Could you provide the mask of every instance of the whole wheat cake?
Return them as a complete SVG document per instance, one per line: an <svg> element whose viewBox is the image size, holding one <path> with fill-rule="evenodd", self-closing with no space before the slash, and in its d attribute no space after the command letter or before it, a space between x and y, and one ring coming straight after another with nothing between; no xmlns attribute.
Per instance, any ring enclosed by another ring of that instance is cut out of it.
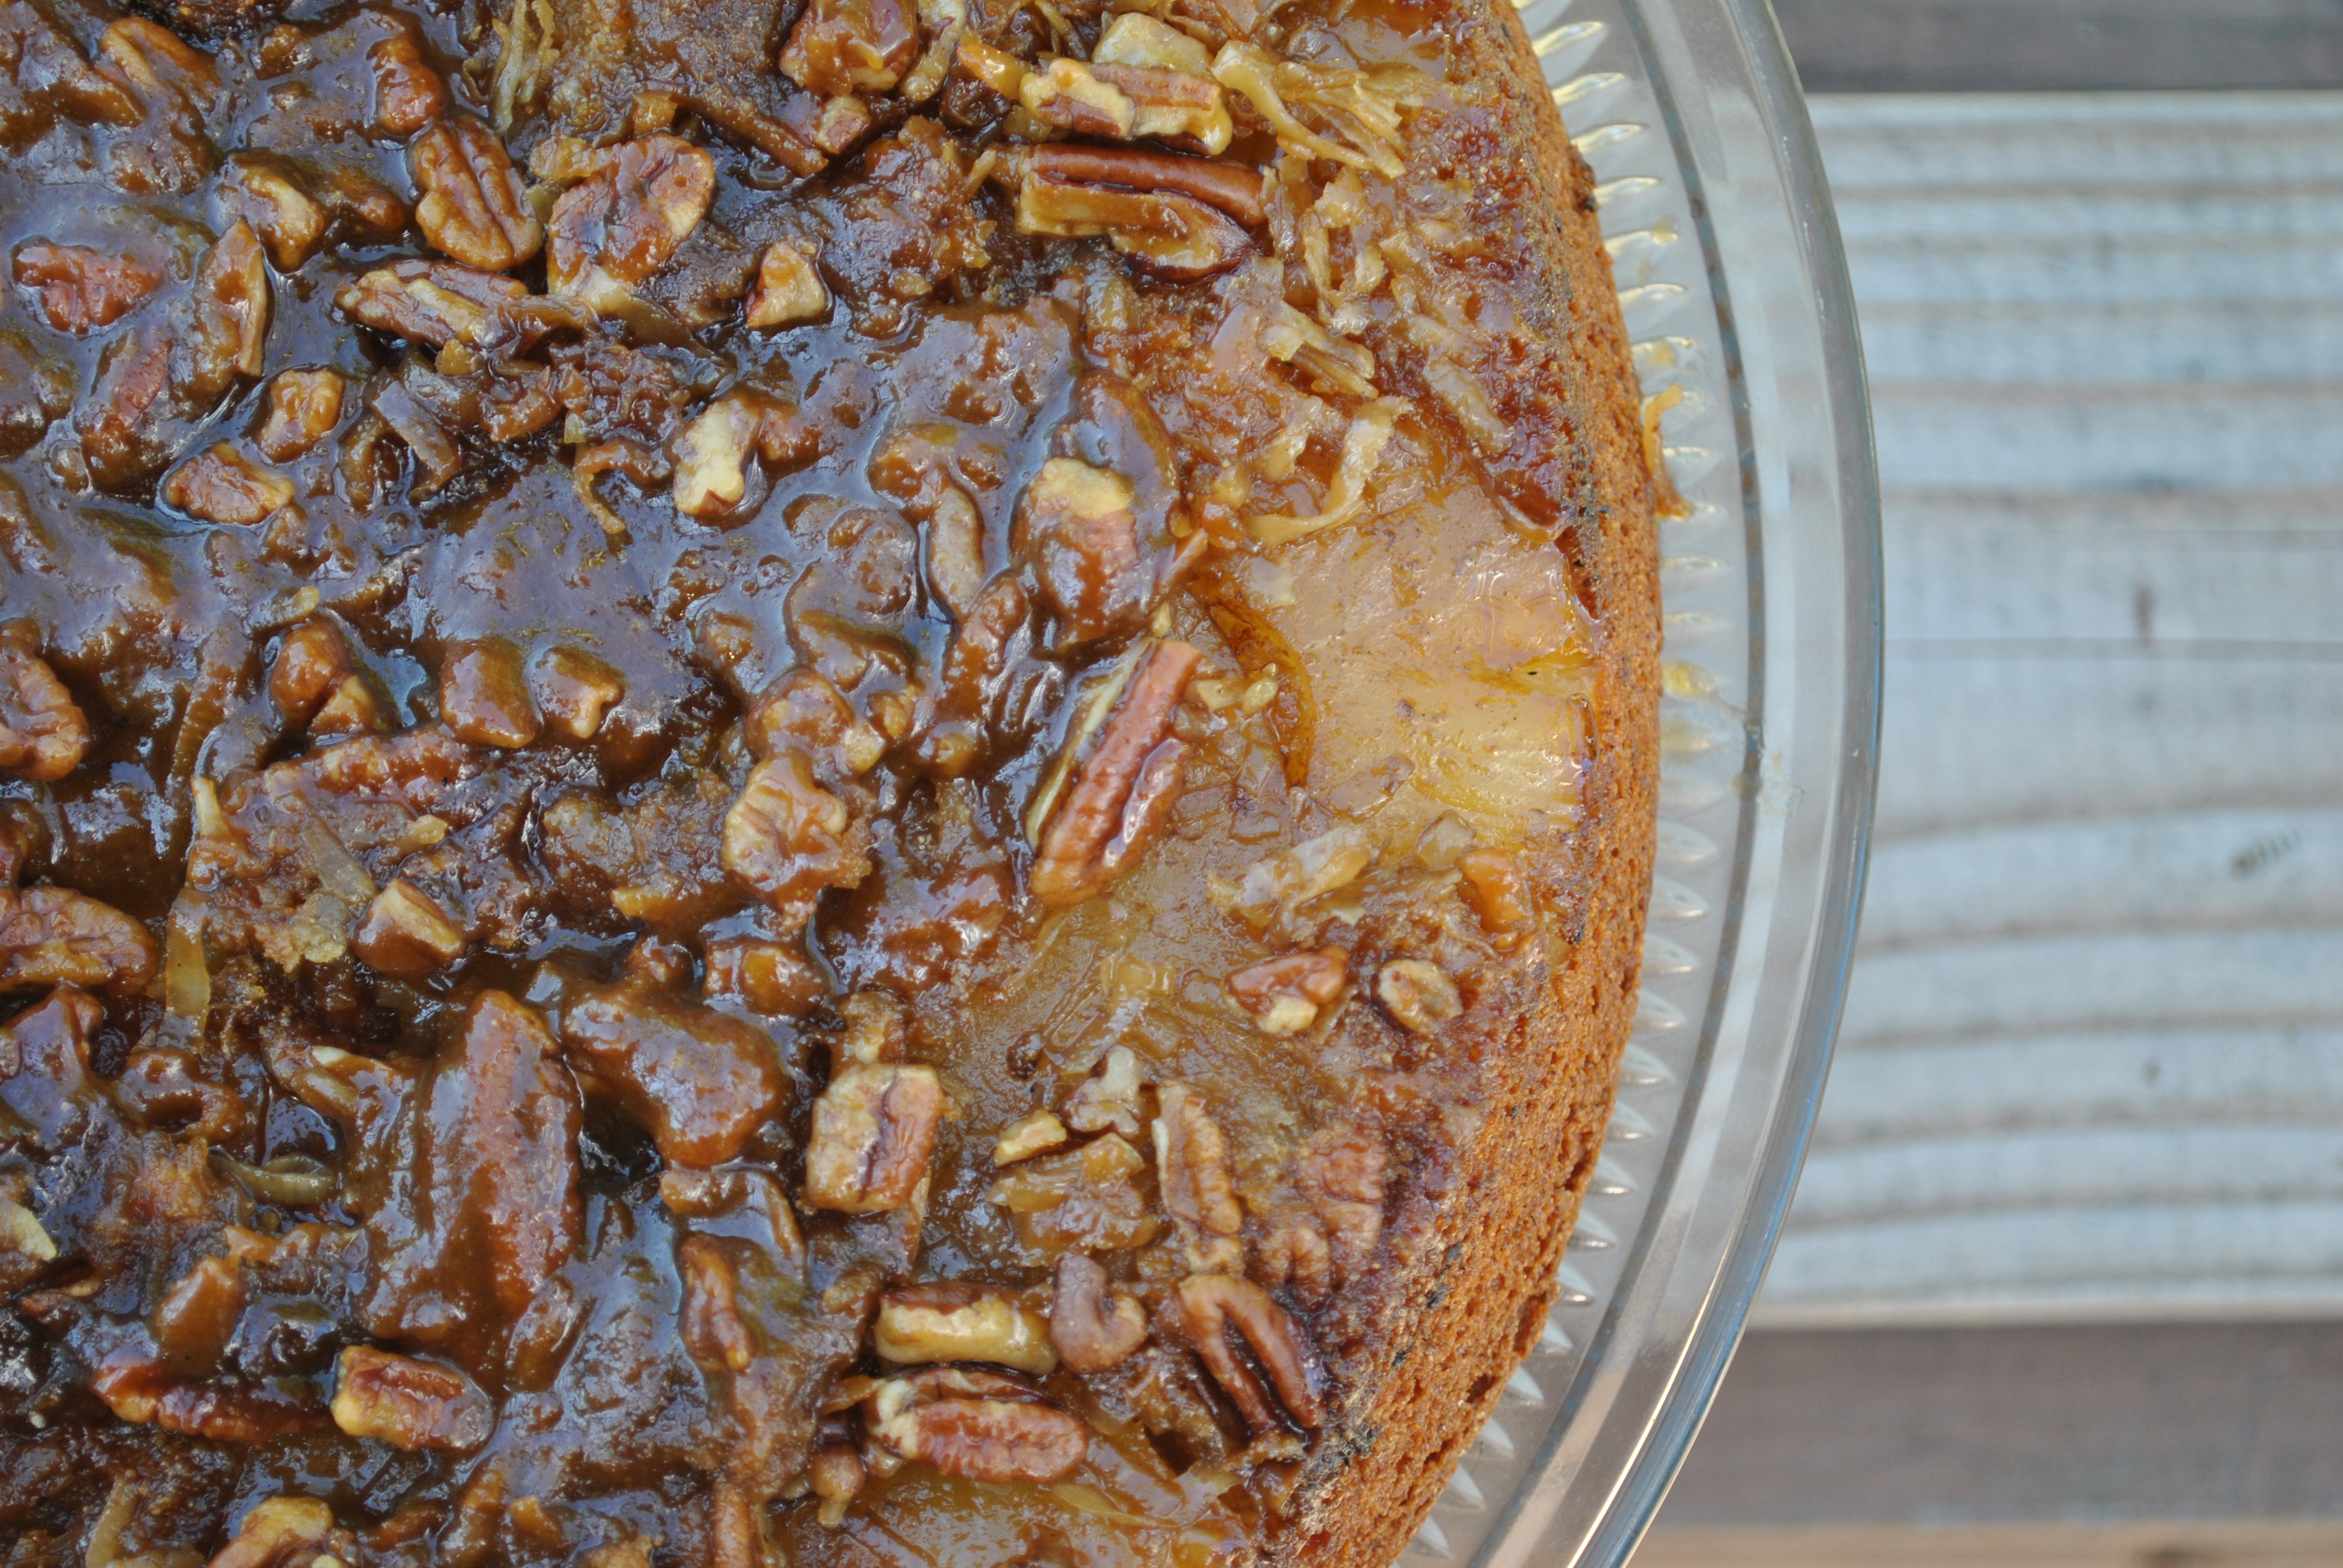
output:
<svg viewBox="0 0 2343 1568"><path fill-rule="evenodd" d="M176 1568L1382 1563L1397 1558L1541 1327L1607 1119L1633 1009L1653 848L1659 678L1654 511L1673 502L1632 370L1592 191L1512 10L1472 0L199 0L125 13L100 0L0 0L0 1533L16 1557Z"/></svg>

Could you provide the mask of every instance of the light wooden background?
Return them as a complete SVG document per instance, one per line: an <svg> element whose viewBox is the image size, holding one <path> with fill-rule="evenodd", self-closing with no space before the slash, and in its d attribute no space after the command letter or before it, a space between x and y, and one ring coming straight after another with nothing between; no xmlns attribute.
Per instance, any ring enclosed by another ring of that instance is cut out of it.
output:
<svg viewBox="0 0 2343 1568"><path fill-rule="evenodd" d="M1885 498L1887 678L1875 859L1845 1025L1810 1161L1755 1320L1766 1326L2343 1313L2343 92L1820 96L1813 106L1846 242L1872 377Z"/></svg>

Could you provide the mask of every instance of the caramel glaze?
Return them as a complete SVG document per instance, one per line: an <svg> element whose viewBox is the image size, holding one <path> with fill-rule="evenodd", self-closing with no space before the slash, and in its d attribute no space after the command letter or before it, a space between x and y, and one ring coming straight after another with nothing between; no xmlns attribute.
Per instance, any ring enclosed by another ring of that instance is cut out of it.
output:
<svg viewBox="0 0 2343 1568"><path fill-rule="evenodd" d="M23 1551L217 1566L1383 1563L1397 1554L1539 1328L1604 1128L1633 1001L1651 850L1658 684L1653 484L1592 193L1508 7L1172 0L1159 31L1082 6L795 5L185 6L153 23L84 0L0 1L0 1531Z"/></svg>

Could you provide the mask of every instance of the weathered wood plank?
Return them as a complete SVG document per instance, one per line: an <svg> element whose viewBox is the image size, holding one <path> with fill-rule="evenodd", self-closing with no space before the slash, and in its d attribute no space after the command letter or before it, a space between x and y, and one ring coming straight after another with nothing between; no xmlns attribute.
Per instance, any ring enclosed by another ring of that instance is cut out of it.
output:
<svg viewBox="0 0 2343 1568"><path fill-rule="evenodd" d="M2343 179L2343 95L2330 92L2141 93L2087 94L1853 95L1809 100L1835 196L1842 206L1878 187L2083 186L2101 191L2123 186L2320 185Z"/></svg>
<svg viewBox="0 0 2343 1568"><path fill-rule="evenodd" d="M2179 1125L2223 1118L2343 1120L2343 1025L2225 1024L2217 1027L2090 1030L1846 1050L1834 1064L1827 1111L1815 1145L1823 1151L1896 1137L1919 1139L1963 1131L2066 1130L2104 1125Z"/></svg>
<svg viewBox="0 0 2343 1568"><path fill-rule="evenodd" d="M1758 1321L1814 1322L2343 1309L2343 94L1840 99L1816 105L1871 357L1884 485L1888 656L1877 854L1835 1078Z"/></svg>
<svg viewBox="0 0 2343 1568"><path fill-rule="evenodd" d="M2327 0L1777 0L1775 7L1809 92L1964 92L1982 89L2237 88L2343 86L2343 13Z"/></svg>
<svg viewBox="0 0 2343 1568"><path fill-rule="evenodd" d="M2157 811L2328 806L2343 771L2343 684L2330 660L2257 656L2215 658L2132 657L2066 658L1997 650L1961 660L1904 656L1890 643L1877 823L1881 839L2026 820L2132 815Z"/></svg>
<svg viewBox="0 0 2343 1568"><path fill-rule="evenodd" d="M1888 840L1875 851L1861 935L1865 953L1976 937L2017 937L2088 930L2195 930L2271 925L2343 925L2343 808L2154 813L2135 817L1998 825L1968 831Z"/></svg>
<svg viewBox="0 0 2343 1568"><path fill-rule="evenodd" d="M1956 1526L1670 1526L1664 1517L1632 1558L1635 1568L2331 1568L2343 1559L2343 1523L2314 1521L2196 1521L2113 1524L2052 1523Z"/></svg>

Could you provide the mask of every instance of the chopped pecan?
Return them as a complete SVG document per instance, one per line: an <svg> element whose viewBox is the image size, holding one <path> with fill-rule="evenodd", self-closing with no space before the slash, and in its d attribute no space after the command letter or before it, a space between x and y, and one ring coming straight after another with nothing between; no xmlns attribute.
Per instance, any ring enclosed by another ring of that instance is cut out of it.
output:
<svg viewBox="0 0 2343 1568"><path fill-rule="evenodd" d="M29 1179L20 1176L0 1185L0 1288L13 1296L38 1279L59 1254L56 1244L32 1211L20 1201L26 1195Z"/></svg>
<svg viewBox="0 0 2343 1568"><path fill-rule="evenodd" d="M287 631L270 671L269 693L288 723L323 739L387 729L386 704L367 678L357 670L341 628L330 619L314 616Z"/></svg>
<svg viewBox="0 0 2343 1568"><path fill-rule="evenodd" d="M918 1285L890 1291L883 1296L874 1325L872 1345L880 1358L900 1364L964 1362L992 1362L1041 1377L1056 1370L1057 1354L1051 1348L1049 1324L1043 1317L1003 1292L957 1282Z"/></svg>
<svg viewBox="0 0 2343 1568"><path fill-rule="evenodd" d="M848 997L840 1010L847 1028L832 1040L833 1061L838 1071L856 1063L874 1064L905 1060L910 1038L907 1010L900 1000L883 990L865 990Z"/></svg>
<svg viewBox="0 0 2343 1568"><path fill-rule="evenodd" d="M113 22L100 37L97 53L144 102L152 103L168 94L186 97L189 91L207 100L219 90L219 75L212 60L156 23L143 17L125 17Z"/></svg>
<svg viewBox="0 0 2343 1568"><path fill-rule="evenodd" d="M552 729L578 740L591 739L598 731L608 710L622 700L626 689L623 674L609 664L572 646L560 644L538 661L533 679L536 705Z"/></svg>
<svg viewBox="0 0 2343 1568"><path fill-rule="evenodd" d="M1397 960L1384 965L1376 976L1376 995L1393 1020L1413 1034L1428 1034L1463 1012L1463 1000L1454 981L1435 964L1421 960Z"/></svg>
<svg viewBox="0 0 2343 1568"><path fill-rule="evenodd" d="M80 335L112 324L154 294L166 280L161 271L131 256L105 252L85 246L54 244L40 238L18 246L13 258L14 282L38 294L44 316L54 329Z"/></svg>
<svg viewBox="0 0 2343 1568"><path fill-rule="evenodd" d="M45 659L5 636L0 636L0 769L45 782L63 779L80 762L93 742L93 730L85 714Z"/></svg>
<svg viewBox="0 0 2343 1568"><path fill-rule="evenodd" d="M167 476L163 487L163 498L172 507L205 521L227 526L254 526L266 520L292 500L296 489L291 480L257 465L229 443L219 442L196 454Z"/></svg>
<svg viewBox="0 0 2343 1568"><path fill-rule="evenodd" d="M455 643L447 649L441 667L438 691L443 719L458 740L516 750L529 746L538 737L542 722L528 690L523 657L517 647L502 638L486 638Z"/></svg>
<svg viewBox="0 0 2343 1568"><path fill-rule="evenodd" d="M1327 1229L1336 1253L1337 1267L1348 1274L1363 1266L1377 1243L1383 1226L1387 1151L1381 1139L1355 1128L1342 1127L1318 1135L1304 1148L1296 1174L1296 1184Z"/></svg>
<svg viewBox="0 0 2343 1568"><path fill-rule="evenodd" d="M436 122L408 146L409 166L421 195L415 218L429 243L457 262L492 272L505 272L535 256L544 243L544 229L526 198L523 180L499 139L487 125L468 116Z"/></svg>
<svg viewBox="0 0 2343 1568"><path fill-rule="evenodd" d="M1296 1162L1292 1179L1310 1212L1305 1216L1282 1216L1262 1245L1261 1277L1272 1286L1289 1286L1304 1304L1322 1304L1337 1287L1362 1275L1370 1266L1383 1227L1386 1150L1379 1139L1354 1128L1342 1126L1314 1137Z"/></svg>
<svg viewBox="0 0 2343 1568"><path fill-rule="evenodd" d="M1185 745L1171 736L1171 718L1201 657L1191 644L1172 640L1152 647L1131 677L1120 708L1108 722L1093 754L1082 763L1041 834L1031 877L1031 891L1045 906L1065 908L1094 897L1125 871L1164 829L1184 779Z"/></svg>
<svg viewBox="0 0 2343 1568"><path fill-rule="evenodd" d="M336 1525L331 1507L322 1501L307 1497L279 1496L262 1501L245 1514L233 1539L210 1559L207 1568L321 1568L358 1560L355 1537Z"/></svg>
<svg viewBox="0 0 2343 1568"><path fill-rule="evenodd" d="M246 154L231 156L220 176L216 194L224 211L250 224L264 242L271 260L283 272L296 271L315 253L326 236L328 219L291 166L267 154Z"/></svg>
<svg viewBox="0 0 2343 1568"><path fill-rule="evenodd" d="M1228 1273L1199 1273L1181 1282L1167 1315L1240 1411L1256 1435L1275 1432L1284 1424L1276 1404L1300 1427L1315 1430L1324 1422L1316 1358L1291 1317L1258 1284ZM1229 1342L1233 1329L1267 1378L1270 1390Z"/></svg>
<svg viewBox="0 0 2343 1568"><path fill-rule="evenodd" d="M254 437L255 446L273 462L292 462L306 455L332 432L341 417L346 385L342 375L330 369L281 371L269 383L263 423Z"/></svg>
<svg viewBox="0 0 2343 1568"><path fill-rule="evenodd" d="M190 293L189 330L174 348L172 384L193 405L207 403L226 390L237 377L257 377L263 367L266 338L273 303L263 247L249 224L239 217L228 227L198 266Z"/></svg>
<svg viewBox="0 0 2343 1568"><path fill-rule="evenodd" d="M750 749L759 759L779 756L793 747L804 749L817 761L817 773L863 775L878 764L884 753L886 738L859 716L832 681L817 671L799 667L784 672L753 699L745 719Z"/></svg>
<svg viewBox="0 0 2343 1568"><path fill-rule="evenodd" d="M548 283L553 295L573 297L597 311L614 308L665 265L706 215L715 189L715 166L708 152L671 135L652 135L624 143L605 157L606 166L561 195L554 204L548 224Z"/></svg>
<svg viewBox="0 0 2343 1568"><path fill-rule="evenodd" d="M570 1060L614 1096L629 1116L651 1133L662 1158L671 1164L707 1168L731 1160L779 1107L785 1082L772 1041L760 1029L706 1007L668 996L639 981L587 992L564 1008L561 1033Z"/></svg>
<svg viewBox="0 0 2343 1568"><path fill-rule="evenodd" d="M1022 233L1072 237L1103 237L1150 272L1179 282L1200 279L1236 267L1251 249L1244 226L1265 220L1257 176L1223 164L1128 147L1101 148L1053 143L1000 164L995 177L1015 177L1020 229Z"/></svg>
<svg viewBox="0 0 2343 1568"><path fill-rule="evenodd" d="M1273 1036L1290 1035L1310 1028L1317 1020L1320 1010L1340 996L1347 975L1348 953L1336 947L1283 956L1248 967L1228 976L1227 988L1262 1031Z"/></svg>
<svg viewBox="0 0 2343 1568"><path fill-rule="evenodd" d="M1049 1319L1049 1337L1062 1362L1071 1371L1084 1374L1102 1372L1117 1365L1137 1351L1148 1336L1146 1312L1135 1298L1112 1289L1106 1269L1083 1253L1070 1251L1058 1261Z"/></svg>
<svg viewBox="0 0 2343 1568"><path fill-rule="evenodd" d="M106 904L69 890L46 886L0 891L0 992L62 986L112 990L126 995L143 992L155 972L158 953L144 925Z"/></svg>
<svg viewBox="0 0 2343 1568"><path fill-rule="evenodd" d="M1036 118L1061 130L1121 140L1153 139L1209 156L1225 152L1234 130L1222 88L1210 75L1210 62L1201 45L1172 27L1137 12L1117 15L1101 35L1089 63L1059 58L1024 75L1019 85L1019 99Z"/></svg>
<svg viewBox="0 0 2343 1568"><path fill-rule="evenodd" d="M925 1397L925 1385L910 1379L890 1379L879 1384L865 1404L871 1436L898 1454L954 1478L993 1484L1048 1483L1062 1479L1081 1464L1088 1451L1089 1432L1079 1421L1032 1398L1011 1383L1005 1390L1011 1397ZM980 1387L1008 1380L987 1380Z"/></svg>
<svg viewBox="0 0 2343 1568"><path fill-rule="evenodd" d="M924 1186L944 1104L941 1085L933 1069L923 1066L857 1063L837 1075L815 1103L812 1135L806 1152L808 1206L852 1214L889 1211L911 1203Z"/></svg>
<svg viewBox="0 0 2343 1568"><path fill-rule="evenodd" d="M1214 903L1259 934L1284 922L1307 921L1307 908L1316 900L1349 886L1376 859L1376 846L1361 829L1344 825L1251 864L1236 885L1221 882L1211 890Z"/></svg>
<svg viewBox="0 0 2343 1568"><path fill-rule="evenodd" d="M459 340L485 347L509 342L523 349L537 337L531 320L515 309L530 297L526 286L496 274L449 263L406 260L370 271L336 295L335 306L353 321L437 349Z"/></svg>
<svg viewBox="0 0 2343 1568"><path fill-rule="evenodd" d="M777 1180L763 1171L736 1167L715 1171L671 1165L659 1178L660 1201L672 1212L692 1222L696 1230L749 1241L791 1276L802 1279L808 1264L806 1244L793 1211Z"/></svg>
<svg viewBox="0 0 2343 1568"><path fill-rule="evenodd" d="M1518 857L1500 851L1474 849L1458 856L1453 866L1462 878L1462 893L1476 912L1484 930L1495 938L1516 936L1534 922L1534 904Z"/></svg>
<svg viewBox="0 0 2343 1568"><path fill-rule="evenodd" d="M808 91L831 97L861 92L879 93L894 88L918 52L919 37L914 12L900 0L812 0L792 30L779 61L783 73Z"/></svg>
<svg viewBox="0 0 2343 1568"><path fill-rule="evenodd" d="M962 625L969 620L987 578L982 514L966 490L955 485L947 485L940 492L926 523L928 580L934 594Z"/></svg>
<svg viewBox="0 0 2343 1568"><path fill-rule="evenodd" d="M350 943L350 950L381 974L403 978L422 978L458 960L468 946L468 934L435 900L404 878L395 878L374 897Z"/></svg>
<svg viewBox="0 0 2343 1568"><path fill-rule="evenodd" d="M1161 1222L1151 1213L1136 1179L1146 1168L1142 1157L1121 1134L1110 1132L1083 1145L1021 1161L1008 1168L987 1191L986 1200L1009 1210L1020 1238L1026 1245L1050 1253L1072 1248L1108 1251L1144 1246L1157 1236Z"/></svg>
<svg viewBox="0 0 2343 1568"><path fill-rule="evenodd" d="M818 1450L809 1466L808 1483L814 1495L821 1500L819 1516L825 1525L834 1527L843 1521L848 1505L859 1495L867 1479L867 1467L861 1456L848 1443L829 1443Z"/></svg>
<svg viewBox="0 0 2343 1568"><path fill-rule="evenodd" d="M862 845L866 833L852 820L844 802L815 782L809 760L803 752L793 749L759 763L724 819L722 866L733 879L788 918L801 921L821 890L855 887L869 874L870 863Z"/></svg>
<svg viewBox="0 0 2343 1568"><path fill-rule="evenodd" d="M747 492L749 464L763 441L766 424L777 410L769 401L740 388L713 401L676 437L672 453L675 469L673 498L678 509L689 517L721 518L740 502Z"/></svg>
<svg viewBox="0 0 2343 1568"><path fill-rule="evenodd" d="M193 1381L215 1376L249 1298L241 1272L224 1258L204 1258L170 1287L149 1317L150 1332L167 1365L178 1376Z"/></svg>
<svg viewBox="0 0 2343 1568"><path fill-rule="evenodd" d="M1228 1272L1242 1268L1243 1210L1228 1171L1225 1141L1201 1095L1182 1083L1166 1083L1159 1091L1159 1113L1152 1127L1158 1177L1164 1208L1180 1229L1187 1266L1198 1272Z"/></svg>
<svg viewBox="0 0 2343 1568"><path fill-rule="evenodd" d="M830 310L830 296L811 256L796 244L779 239L769 245L760 261L758 279L746 308L746 325L753 328L771 328L820 319Z"/></svg>
<svg viewBox="0 0 2343 1568"><path fill-rule="evenodd" d="M495 1424L494 1406L486 1393L456 1368L364 1346L348 1346L339 1353L331 1413L337 1427L348 1435L384 1442L402 1450L443 1450L467 1452L486 1442Z"/></svg>
<svg viewBox="0 0 2343 1568"><path fill-rule="evenodd" d="M1142 1081L1136 1054L1126 1046L1111 1047L1091 1075L1071 1096L1066 1106L1066 1121L1076 1131L1095 1132L1112 1130L1130 1139L1139 1136L1144 1113L1141 1101Z"/></svg>
<svg viewBox="0 0 2343 1568"><path fill-rule="evenodd" d="M120 1420L219 1442L262 1443L315 1423L318 1418L312 1403L278 1384L195 1383L177 1378L159 1362L138 1353L110 1356L89 1378L89 1387Z"/></svg>
<svg viewBox="0 0 2343 1568"><path fill-rule="evenodd" d="M827 992L827 982L797 946L753 937L734 937L711 941L706 950L706 986L709 995L735 998L751 1010L769 1016L801 1014Z"/></svg>
<svg viewBox="0 0 2343 1568"><path fill-rule="evenodd" d="M1047 1110L1038 1110L1009 1125L997 1139L991 1160L996 1167L1010 1165L1060 1148L1067 1141L1068 1131L1061 1119Z"/></svg>
<svg viewBox="0 0 2343 1568"><path fill-rule="evenodd" d="M373 74L374 101L371 126L380 135L396 137L411 136L444 114L447 100L445 84L438 73L423 58L418 35L408 28L374 45L367 53Z"/></svg>
<svg viewBox="0 0 2343 1568"><path fill-rule="evenodd" d="M743 1372L749 1367L757 1351L754 1337L739 1307L737 1270L718 1243L707 1236L687 1237L678 1247L677 1262L684 1292L679 1326L686 1346L697 1362L710 1371Z"/></svg>

